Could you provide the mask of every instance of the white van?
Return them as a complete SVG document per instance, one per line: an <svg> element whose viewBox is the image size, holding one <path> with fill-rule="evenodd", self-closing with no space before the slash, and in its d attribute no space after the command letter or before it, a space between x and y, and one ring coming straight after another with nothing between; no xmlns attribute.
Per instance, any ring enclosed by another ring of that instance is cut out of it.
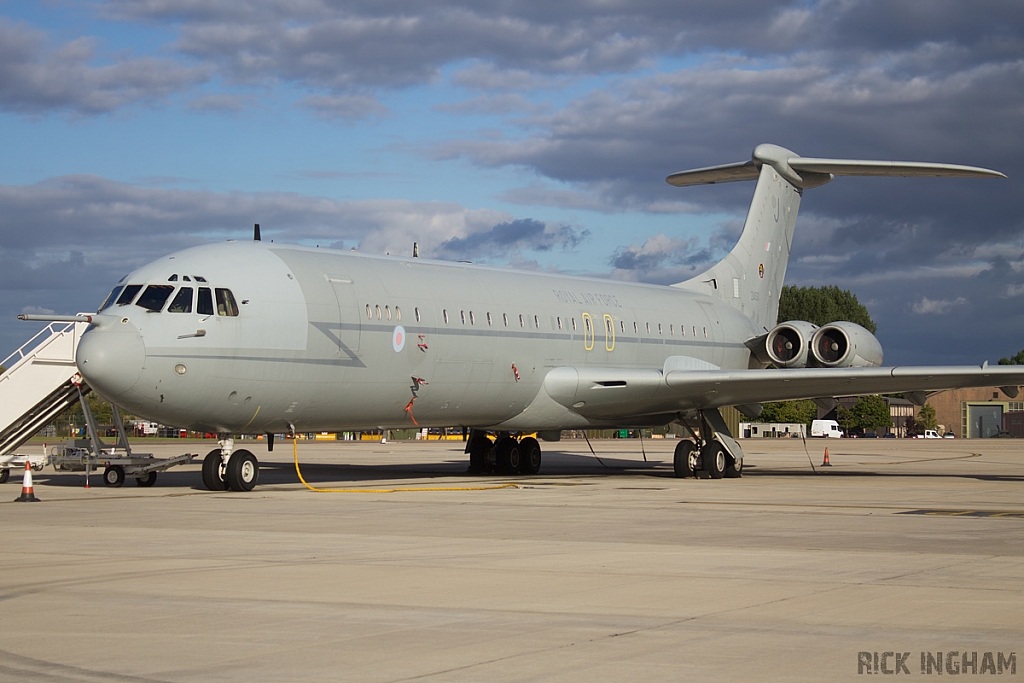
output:
<svg viewBox="0 0 1024 683"><path fill-rule="evenodd" d="M937 431L938 430L925 430L922 438L929 439L937 439L941 438Z"/></svg>
<svg viewBox="0 0 1024 683"><path fill-rule="evenodd" d="M833 420L813 420L811 426L811 436L825 438L842 438L843 432L839 427L837 421Z"/></svg>

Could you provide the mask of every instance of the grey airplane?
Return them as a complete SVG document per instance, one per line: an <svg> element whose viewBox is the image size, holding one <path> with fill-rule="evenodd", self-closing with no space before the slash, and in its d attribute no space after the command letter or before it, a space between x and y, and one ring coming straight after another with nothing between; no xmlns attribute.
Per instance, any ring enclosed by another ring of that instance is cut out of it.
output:
<svg viewBox="0 0 1024 683"><path fill-rule="evenodd" d="M666 179L675 187L756 179L752 202L739 241L724 259L696 278L666 287L422 259L380 256L252 241L231 241L183 250L146 265L122 279L90 321L77 350L79 370L91 387L111 403L149 420L220 435L219 445L203 462L203 482L211 490L251 491L258 481L259 463L251 451L235 448L231 435L265 433L272 449L274 433L454 426L467 428L470 471L533 474L541 469L540 439L557 440L560 430L673 425L686 435L674 450L676 476L734 477L742 474L743 454L718 411L731 405L754 417L766 401L902 392L920 404L932 390L1000 385L1013 396L1024 381L1024 370L1011 367L882 367L882 347L869 331L853 323L777 322L778 307L802 193L842 175L897 176L1006 177L992 170L944 164L804 158L775 145L758 145L749 161L676 173Z"/></svg>

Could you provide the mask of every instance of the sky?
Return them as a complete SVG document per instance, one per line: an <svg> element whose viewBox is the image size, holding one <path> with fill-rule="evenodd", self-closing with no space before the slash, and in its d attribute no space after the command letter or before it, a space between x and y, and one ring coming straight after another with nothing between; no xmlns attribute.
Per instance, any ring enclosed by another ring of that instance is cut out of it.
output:
<svg viewBox="0 0 1024 683"><path fill-rule="evenodd" d="M669 285L687 279L729 252L739 233L753 190L752 182L676 189L663 180L674 171L746 160L759 142L779 144L805 156L943 162L991 167L1008 175L1006 180L843 178L804 193L787 284L836 285L855 293L877 323L887 364L978 364L1014 354L1024 346L1024 8L1020 0L832 0L789 2L746 0L592 0L467 2L280 0L0 0L0 356L14 351L41 326L15 320L18 313L93 311L123 274L172 251L212 241L250 238L257 222L265 240L402 255L418 241L422 256Z"/></svg>

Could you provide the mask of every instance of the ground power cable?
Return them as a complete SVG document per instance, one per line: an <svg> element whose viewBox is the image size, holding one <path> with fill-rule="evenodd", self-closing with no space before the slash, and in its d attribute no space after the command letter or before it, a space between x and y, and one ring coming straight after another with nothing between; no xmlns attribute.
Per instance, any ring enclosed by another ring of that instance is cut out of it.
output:
<svg viewBox="0 0 1024 683"><path fill-rule="evenodd" d="M314 487L305 480L301 472L297 452L297 439L293 439L293 453L295 469L299 479L304 486L311 491L319 493L374 493L378 494L389 493L409 492L476 491L506 489L512 488L517 489L521 488L519 484L511 483L481 486L459 487L411 487L371 489L367 488L355 488L339 489Z"/></svg>
<svg viewBox="0 0 1024 683"><path fill-rule="evenodd" d="M802 430L801 436L804 448L810 465L812 470L812 472L816 474L816 470L813 464L813 461L809 455L809 451L807 447L806 436Z"/></svg>

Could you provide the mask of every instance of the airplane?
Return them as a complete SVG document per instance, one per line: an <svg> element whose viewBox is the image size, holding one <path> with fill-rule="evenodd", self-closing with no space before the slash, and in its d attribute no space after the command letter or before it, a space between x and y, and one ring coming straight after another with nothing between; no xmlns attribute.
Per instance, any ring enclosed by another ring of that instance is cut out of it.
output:
<svg viewBox="0 0 1024 683"><path fill-rule="evenodd" d="M88 321L77 351L78 369L90 387L109 402L148 420L219 435L218 446L203 460L203 483L210 490L251 491L258 482L259 462L249 450L235 449L232 434L266 433L271 451L274 433L461 426L468 430L469 471L535 475L542 466L539 439L556 441L561 430L672 425L685 434L673 452L675 476L739 477L744 455L719 412L726 405L756 417L763 402L900 392L922 405L929 392L953 388L999 386L1013 397L1024 382L1024 369L1002 366L884 367L881 344L867 329L847 321L820 326L798 321L775 324L802 193L840 176L1006 177L997 171L949 164L805 158L783 147L762 143L747 161L674 173L666 181L678 187L756 179L753 197L739 241L724 259L690 280L666 287L408 257L385 256L262 242L257 224L253 240L201 245L168 255L123 277L94 315L20 317L27 319Z"/></svg>

